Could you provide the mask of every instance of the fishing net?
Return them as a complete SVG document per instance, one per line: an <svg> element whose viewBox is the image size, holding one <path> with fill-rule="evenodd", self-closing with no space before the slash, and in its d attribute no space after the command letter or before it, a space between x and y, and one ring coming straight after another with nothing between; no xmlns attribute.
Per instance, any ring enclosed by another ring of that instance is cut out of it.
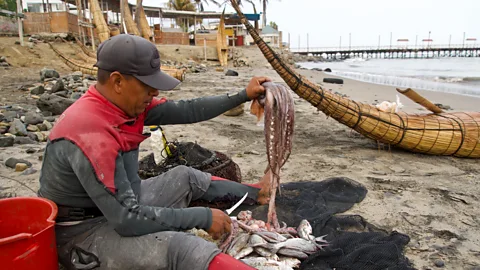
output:
<svg viewBox="0 0 480 270"><path fill-rule="evenodd" d="M190 142L173 142L170 148L172 155L170 156L167 155L160 164L156 164L154 153L152 153L141 159L139 163L139 176L143 179L159 175L177 166L182 165L188 166L211 174L215 176L231 180L240 183L242 179L239 166L225 154L217 151L213 151L205 148L196 143Z"/></svg>
<svg viewBox="0 0 480 270"><path fill-rule="evenodd" d="M347 178L334 177L323 181L286 183L281 186L281 194L277 194L276 201L276 206L279 222L285 221L289 226L297 227L302 219L308 219L313 229L313 233L317 238L325 234L330 245L323 250L309 256L309 258L302 262L300 269L310 270L315 269L363 269L367 270L386 269L414 269L407 258L403 254L403 250L410 240L408 236L394 231L388 232L374 226L358 215L336 215L350 209L353 205L362 201L367 193L367 189L359 183ZM268 205L256 206L243 205L233 213L236 214L243 210L251 210L254 218L267 221Z"/></svg>

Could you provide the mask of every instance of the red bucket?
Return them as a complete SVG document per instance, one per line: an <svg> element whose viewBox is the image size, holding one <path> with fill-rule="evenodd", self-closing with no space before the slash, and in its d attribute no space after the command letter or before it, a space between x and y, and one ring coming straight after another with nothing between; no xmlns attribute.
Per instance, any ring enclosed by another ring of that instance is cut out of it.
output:
<svg viewBox="0 0 480 270"><path fill-rule="evenodd" d="M13 269L17 270L24 269L58 269L58 261L55 234L55 220L58 209L55 203L47 199L34 197L15 197L15 198L0 199L0 261L2 269Z"/></svg>

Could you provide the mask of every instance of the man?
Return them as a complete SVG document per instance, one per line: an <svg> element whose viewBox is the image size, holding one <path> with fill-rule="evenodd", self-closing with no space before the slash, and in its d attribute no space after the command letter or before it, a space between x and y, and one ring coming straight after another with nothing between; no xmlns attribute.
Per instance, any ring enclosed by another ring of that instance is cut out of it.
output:
<svg viewBox="0 0 480 270"><path fill-rule="evenodd" d="M214 269L228 264L230 269L252 269L220 252L214 244L192 235L180 232L194 228L204 229L216 239L230 232L231 220L222 210L202 207L187 207L191 201L201 199L209 201L227 194L239 198L249 191L250 201L261 201L258 197L259 189L231 181L212 181L210 174L182 166L177 167L160 176L142 181L138 175L138 145L149 136L142 133L144 125L187 124L211 119L245 102L256 98L266 91L260 84L270 79L263 77L254 77L245 90L232 95L228 94L175 102L156 98L161 90L170 90L178 85L179 81L161 72L159 53L155 46L144 38L128 35L117 35L102 43L97 50L98 83L90 87L86 94L72 105L60 116L50 134L44 156L41 173L39 195L55 202L59 208L56 229L59 260L68 269Z"/></svg>

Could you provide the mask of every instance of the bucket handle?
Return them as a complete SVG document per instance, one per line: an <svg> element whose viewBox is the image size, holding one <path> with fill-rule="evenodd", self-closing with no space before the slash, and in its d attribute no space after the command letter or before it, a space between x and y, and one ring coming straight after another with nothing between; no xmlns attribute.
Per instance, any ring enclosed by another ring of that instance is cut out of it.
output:
<svg viewBox="0 0 480 270"><path fill-rule="evenodd" d="M26 233L21 233L8 237L0 239L0 245L8 244L13 242L25 239L32 238L32 234Z"/></svg>

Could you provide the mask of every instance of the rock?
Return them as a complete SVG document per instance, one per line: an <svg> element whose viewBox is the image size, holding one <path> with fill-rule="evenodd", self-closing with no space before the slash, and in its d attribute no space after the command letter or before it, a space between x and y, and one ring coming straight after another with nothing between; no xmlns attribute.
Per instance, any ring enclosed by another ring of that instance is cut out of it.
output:
<svg viewBox="0 0 480 270"><path fill-rule="evenodd" d="M49 130L46 124L42 123L38 124L35 126L37 127L39 131L47 131ZM28 128L27 129L28 131Z"/></svg>
<svg viewBox="0 0 480 270"><path fill-rule="evenodd" d="M45 125L48 131L49 130L53 128L53 126L49 121L45 120L44 119L43 125Z"/></svg>
<svg viewBox="0 0 480 270"><path fill-rule="evenodd" d="M7 126L0 126L0 134L4 134L8 131L9 127Z"/></svg>
<svg viewBox="0 0 480 270"><path fill-rule="evenodd" d="M55 116L47 116L49 117L45 117L45 121L46 120L51 123L54 122L55 122L56 118Z"/></svg>
<svg viewBox="0 0 480 270"><path fill-rule="evenodd" d="M83 76L83 73L80 71L76 71L71 74L73 80L77 81L81 81Z"/></svg>
<svg viewBox="0 0 480 270"><path fill-rule="evenodd" d="M26 151L26 153L31 154L35 153L36 151L36 150L32 148L28 148Z"/></svg>
<svg viewBox="0 0 480 270"><path fill-rule="evenodd" d="M27 136L28 134L24 124L18 119L14 119L10 126L9 133L20 136Z"/></svg>
<svg viewBox="0 0 480 270"><path fill-rule="evenodd" d="M30 93L33 95L40 95L44 93L45 92L45 88L42 86L36 86L38 87L33 87L35 88L31 89Z"/></svg>
<svg viewBox="0 0 480 270"><path fill-rule="evenodd" d="M6 59L6 57L5 56L1 56L0 59L0 63L7 62Z"/></svg>
<svg viewBox="0 0 480 270"><path fill-rule="evenodd" d="M44 117L40 114L35 112L28 112L27 114L26 112L24 123L28 125L34 125L42 123L44 121Z"/></svg>
<svg viewBox="0 0 480 270"><path fill-rule="evenodd" d="M16 164L20 163L24 163L25 164L29 167L33 166L32 165L31 163L25 160L21 159L13 158L14 157L7 159L5 162L5 166L6 166L13 169L14 167L15 169Z"/></svg>
<svg viewBox="0 0 480 270"><path fill-rule="evenodd" d="M48 138L48 137L45 133L41 132L35 132L34 134L36 135L36 139L40 142L46 142Z"/></svg>
<svg viewBox="0 0 480 270"><path fill-rule="evenodd" d="M5 121L6 121L6 119L3 113L0 113L0 122Z"/></svg>
<svg viewBox="0 0 480 270"><path fill-rule="evenodd" d="M20 117L21 122L25 123L25 116L24 115Z"/></svg>
<svg viewBox="0 0 480 270"><path fill-rule="evenodd" d="M16 136L14 140L14 143L16 144L23 145L30 144L34 144L37 142L34 140L29 136L26 137Z"/></svg>
<svg viewBox="0 0 480 270"><path fill-rule="evenodd" d="M9 147L14 145L14 137L10 136L8 136L0 135L0 147Z"/></svg>
<svg viewBox="0 0 480 270"><path fill-rule="evenodd" d="M67 90L63 90L61 91L57 92L54 94L65 98L69 98L69 91Z"/></svg>
<svg viewBox="0 0 480 270"><path fill-rule="evenodd" d="M322 69L320 68L312 68L312 70L318 71L322 71Z"/></svg>
<svg viewBox="0 0 480 270"><path fill-rule="evenodd" d="M31 132L35 132L39 131L39 128L35 125L28 125L27 127L27 131Z"/></svg>
<svg viewBox="0 0 480 270"><path fill-rule="evenodd" d="M54 86L52 87L51 92L54 93L55 93L65 90L65 88L64 83L62 79L58 79L60 80L57 80Z"/></svg>
<svg viewBox="0 0 480 270"><path fill-rule="evenodd" d="M238 72L237 72L233 70L228 70L225 75L228 76L238 76L239 75Z"/></svg>
<svg viewBox="0 0 480 270"><path fill-rule="evenodd" d="M66 109L74 103L74 101L70 99L64 98L57 95L50 94L44 93L37 102L36 104L38 108L42 111L48 111L52 113L54 115L59 115L63 113Z"/></svg>
<svg viewBox="0 0 480 270"><path fill-rule="evenodd" d="M45 118L45 119L52 116L53 115L52 112L46 111L41 111L41 113Z"/></svg>
<svg viewBox="0 0 480 270"><path fill-rule="evenodd" d="M44 81L45 79L54 78L60 78L60 77L59 73L55 70L53 69L49 69L45 68L41 70L40 73L41 80Z"/></svg>
<svg viewBox="0 0 480 270"><path fill-rule="evenodd" d="M327 68L323 71L326 72L332 72L330 68Z"/></svg>
<svg viewBox="0 0 480 270"><path fill-rule="evenodd" d="M81 92L85 93L88 89L89 88L81 86L76 88L77 92Z"/></svg>
<svg viewBox="0 0 480 270"><path fill-rule="evenodd" d="M28 167L28 165L24 163L17 163L15 166L15 170L16 172L20 172L25 171Z"/></svg>
<svg viewBox="0 0 480 270"><path fill-rule="evenodd" d="M4 112L4 117L6 121L11 122L16 118L20 118L19 112L11 110L13 111L8 111Z"/></svg>
<svg viewBox="0 0 480 270"><path fill-rule="evenodd" d="M438 267L444 267L445 265L444 261L439 259L438 259L434 261L435 266Z"/></svg>
<svg viewBox="0 0 480 270"><path fill-rule="evenodd" d="M81 93L77 92L73 93L71 93L73 94L69 97L74 100L78 100L82 95Z"/></svg>
<svg viewBox="0 0 480 270"><path fill-rule="evenodd" d="M37 172L37 170L32 167L33 168L29 168L25 170L22 174L23 175L29 175L33 174Z"/></svg>
<svg viewBox="0 0 480 270"><path fill-rule="evenodd" d="M261 154L257 151L253 150L248 150L250 151L245 151L244 154L256 155L260 155Z"/></svg>

